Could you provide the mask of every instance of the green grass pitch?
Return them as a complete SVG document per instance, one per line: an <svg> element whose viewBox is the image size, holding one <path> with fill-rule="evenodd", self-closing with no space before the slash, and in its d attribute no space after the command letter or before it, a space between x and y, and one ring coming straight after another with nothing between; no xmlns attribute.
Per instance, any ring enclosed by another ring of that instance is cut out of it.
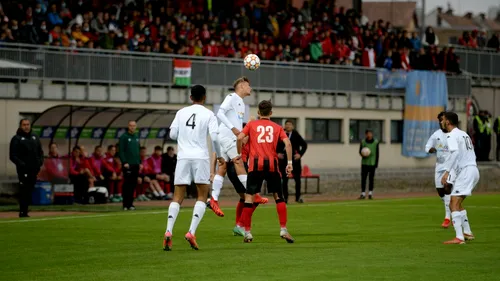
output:
<svg viewBox="0 0 500 281"><path fill-rule="evenodd" d="M279 226L274 204L259 207L254 215L253 226L254 243L244 244L241 237L233 237L234 209L225 208L226 217L218 218L208 209L197 233L200 250L194 252L183 238L191 218L191 208L182 209L175 226L172 252L163 252L161 243L166 224L166 209L125 212L114 212L53 218L9 219L0 219L0 240L2 244L0 259L0 280L10 281L19 280L75 281L82 280L176 280L260 280L399 280L465 280L500 280L500 195L477 195L466 199L465 204L476 240L464 245L443 245L442 242L454 237L454 228L442 229L440 225L444 216L444 209L438 197L410 199L373 200L293 205L288 208L289 230L296 240L295 244L288 244L279 237Z"/></svg>

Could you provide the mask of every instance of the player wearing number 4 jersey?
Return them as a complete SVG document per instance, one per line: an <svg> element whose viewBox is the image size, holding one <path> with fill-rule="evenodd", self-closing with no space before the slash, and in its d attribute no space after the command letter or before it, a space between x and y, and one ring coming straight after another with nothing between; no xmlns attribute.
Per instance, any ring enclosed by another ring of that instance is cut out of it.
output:
<svg viewBox="0 0 500 281"><path fill-rule="evenodd" d="M266 180L269 192L273 193L275 201L280 224L280 236L289 243L294 243L293 237L289 234L286 226L287 222L287 208L284 200L278 161L278 156L276 152L276 147L279 140L282 140L285 146L288 159L292 159L292 149L290 141L287 136L282 127L270 120L272 113L272 105L270 101L264 100L258 104L260 120L253 121L249 122L238 137L238 151L241 151L241 143L248 135L249 150L248 169L249 173L242 216L242 223L245 229L244 242L250 242L254 239L251 233L251 221L252 215L255 209L253 206L254 196L261 188L263 181ZM288 161L286 171L289 175L293 171L292 161Z"/></svg>
<svg viewBox="0 0 500 281"><path fill-rule="evenodd" d="M250 82L246 77L241 77L235 81L233 85L235 92L226 97L220 107L217 116L221 123L219 127L220 149L226 163L230 161L234 164L237 176L245 189L247 181L247 174L239 153L237 151L237 141L236 139L243 127L243 120L245 112L245 106L243 98L250 95L251 91ZM219 165L217 173L213 178L212 189L212 197L209 203L210 208L214 211L215 214L222 217L224 214L220 208L218 203L218 199L223 185L223 181L227 171L227 165ZM263 198L257 194L255 198L255 203L259 203L264 204L268 202L268 198ZM243 197L244 190L240 190L235 186L237 192ZM241 204L240 202L237 207L237 214ZM239 229L236 226L235 230ZM236 231L235 234L240 232Z"/></svg>
<svg viewBox="0 0 500 281"><path fill-rule="evenodd" d="M213 112L203 106L206 98L206 91L204 87L197 85L191 88L191 98L193 105L183 108L177 112L170 128L170 137L178 142L178 147L177 164L175 170L174 182L175 188L173 200L169 207L168 212L167 228L164 237L163 246L164 250L169 251L172 249L172 240L173 228L183 200L186 192L186 187L193 182L197 185L197 201L194 206L193 215L189 231L185 234L185 238L193 249L198 250L198 246L195 235L196 230L205 212L210 183L210 155L207 145L207 135L210 135L211 140L220 164L224 164L224 160L221 156L218 139L218 125L217 120Z"/></svg>
<svg viewBox="0 0 500 281"><path fill-rule="evenodd" d="M471 230L467 215L467 211L463 208L462 203L466 197L471 195L480 178L473 146L471 139L465 132L457 128L458 120L457 114L450 112L446 112L441 122L442 127L446 129L449 133L447 136L447 141L450 154L444 165L445 167L445 172L441 180L441 184L446 184L449 176L450 172L454 170L456 174L456 178L452 186L451 195L450 207L453 225L456 232L456 237L449 241L443 242L446 244L465 244L465 240L472 240L475 238Z"/></svg>

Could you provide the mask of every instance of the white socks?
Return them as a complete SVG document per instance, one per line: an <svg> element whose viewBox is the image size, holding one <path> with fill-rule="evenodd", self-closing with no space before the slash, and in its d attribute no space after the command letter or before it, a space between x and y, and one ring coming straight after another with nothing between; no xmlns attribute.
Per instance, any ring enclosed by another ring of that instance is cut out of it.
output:
<svg viewBox="0 0 500 281"><path fill-rule="evenodd" d="M169 207L168 212L168 216L166 232L171 232L169 233L173 234L173 228L180 209L180 207L179 203L175 202L172 202Z"/></svg>
<svg viewBox="0 0 500 281"><path fill-rule="evenodd" d="M453 225L455 229L456 233L456 238L460 239L460 240L464 241L464 238L462 226L462 213L458 211L455 211L451 213Z"/></svg>
<svg viewBox="0 0 500 281"><path fill-rule="evenodd" d="M467 211L465 210L463 210L459 213L461 214L463 230L464 233L467 234L471 235L472 233L469 222L467 215Z"/></svg>
<svg viewBox="0 0 500 281"><path fill-rule="evenodd" d="M160 191L159 194L159 196L163 196L162 197L166 195L163 191Z"/></svg>
<svg viewBox="0 0 500 281"><path fill-rule="evenodd" d="M450 219L451 213L450 208L449 208L451 196L449 195L444 195L446 196L442 197L444 203L445 209L445 217L446 219Z"/></svg>
<svg viewBox="0 0 500 281"><path fill-rule="evenodd" d="M369 195L372 196L373 195L373 191L369 191Z"/></svg>
<svg viewBox="0 0 500 281"><path fill-rule="evenodd" d="M219 175L215 175L214 178L212 185L212 195L211 193L212 198L216 201L218 201L219 197L223 184L224 179L223 177Z"/></svg>
<svg viewBox="0 0 500 281"><path fill-rule="evenodd" d="M238 178L242 184L245 188L246 190L247 182L247 175L238 175Z"/></svg>
<svg viewBox="0 0 500 281"><path fill-rule="evenodd" d="M193 211L193 215L189 231L192 235L195 235L196 230L198 226L204 215L206 208L206 203L205 203L201 201L197 201L194 207Z"/></svg>
<svg viewBox="0 0 500 281"><path fill-rule="evenodd" d="M159 193L155 190L154 189L153 193L155 197L158 197L159 195Z"/></svg>

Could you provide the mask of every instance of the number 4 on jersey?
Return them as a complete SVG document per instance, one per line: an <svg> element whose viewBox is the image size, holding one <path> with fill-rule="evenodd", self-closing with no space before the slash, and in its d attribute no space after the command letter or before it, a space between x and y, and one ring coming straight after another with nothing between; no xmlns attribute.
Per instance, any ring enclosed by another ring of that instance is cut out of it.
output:
<svg viewBox="0 0 500 281"><path fill-rule="evenodd" d="M193 129L195 128L196 124L195 125L196 114L192 114L188 120L186 122L186 126L191 127Z"/></svg>

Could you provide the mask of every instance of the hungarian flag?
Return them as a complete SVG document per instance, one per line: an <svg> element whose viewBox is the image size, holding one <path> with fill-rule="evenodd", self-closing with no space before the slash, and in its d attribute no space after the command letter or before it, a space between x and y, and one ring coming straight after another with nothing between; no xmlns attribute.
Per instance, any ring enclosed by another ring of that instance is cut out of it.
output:
<svg viewBox="0 0 500 281"><path fill-rule="evenodd" d="M186 60L174 59L174 84L180 86L190 86L191 84L191 62L190 60Z"/></svg>

